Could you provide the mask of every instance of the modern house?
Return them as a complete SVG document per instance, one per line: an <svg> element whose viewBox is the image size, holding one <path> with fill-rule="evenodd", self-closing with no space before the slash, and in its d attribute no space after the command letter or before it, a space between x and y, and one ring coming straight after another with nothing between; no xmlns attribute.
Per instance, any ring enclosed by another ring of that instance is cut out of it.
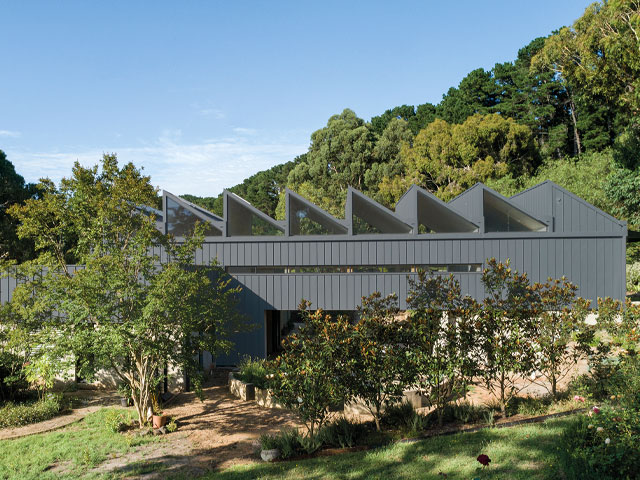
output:
<svg viewBox="0 0 640 480"><path fill-rule="evenodd" d="M329 311L354 311L364 296L376 291L398 294L401 308L405 308L409 277L421 268L437 274L454 274L460 282L463 293L481 299L484 294L481 282L481 271L487 259L509 260L516 270L527 273L532 282L565 276L579 287L578 295L596 302L598 297L625 298L625 265L626 223L618 220L550 181L546 181L508 199L479 183L447 203L415 185L410 188L392 211L350 187L347 193L344 219L338 219L292 191L285 191L286 213L284 221L274 220L231 192L224 191L224 214L222 218L167 192L163 192L163 211L158 215L160 228L180 239L199 221L207 223L207 237L202 250L196 254L195 264L207 264L215 259L242 287L241 308L257 327L236 340L236 354L219 360L220 364L235 363L239 355L265 356L276 350L282 333L295 318L295 311L301 299L310 300L313 306Z"/></svg>
<svg viewBox="0 0 640 480"><path fill-rule="evenodd" d="M286 213L284 221L274 220L231 192L224 191L224 213L221 217L167 192L163 192L163 210L155 212L158 228L180 240L200 221L207 225L205 243L194 259L196 264L208 264L215 260L242 286L240 307L256 326L253 330L237 337L234 354L217 360L219 365L235 364L242 355L264 357L277 349L281 336L296 318L296 309L301 299L310 300L313 306L329 311L355 312L362 297L376 291L386 294L397 293L401 309L406 307L408 280L420 268L437 274L453 274L459 280L463 293L482 300L481 272L488 258L511 261L513 268L527 273L532 283L565 276L579 287L579 295L595 303L599 297L625 298L625 251L627 232L626 223L616 219L548 180L508 198L479 183L447 203L415 185L410 188L391 211L351 187L347 193L344 219L338 219L292 191L285 191ZM0 281L0 299L6 302L13 288L12 279L5 278ZM206 353L202 361L205 368L213 359Z"/></svg>

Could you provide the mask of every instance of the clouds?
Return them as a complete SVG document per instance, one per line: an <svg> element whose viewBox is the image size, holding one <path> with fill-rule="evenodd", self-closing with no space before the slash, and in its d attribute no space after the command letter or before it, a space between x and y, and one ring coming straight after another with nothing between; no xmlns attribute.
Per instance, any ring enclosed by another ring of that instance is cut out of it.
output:
<svg viewBox="0 0 640 480"><path fill-rule="evenodd" d="M117 152L120 163L133 162L136 166L144 168L144 173L151 176L151 180L154 185L177 194L189 193L202 196L215 196L225 188L235 185L256 172L290 160L307 150L307 146L293 142L274 142L264 141L246 132L235 132L246 134L228 138L213 139L198 143L189 143L181 141L181 132L176 130L167 130L152 144L136 147L113 146L104 150L94 149L71 150L62 152L46 152L6 151L7 155L21 175L29 182L34 182L43 177L48 177L57 182L64 176L70 176L72 165L76 160L84 166L90 166L98 163L103 153Z"/></svg>
<svg viewBox="0 0 640 480"><path fill-rule="evenodd" d="M0 137L16 138L21 136L21 133L16 131L4 130L0 130Z"/></svg>

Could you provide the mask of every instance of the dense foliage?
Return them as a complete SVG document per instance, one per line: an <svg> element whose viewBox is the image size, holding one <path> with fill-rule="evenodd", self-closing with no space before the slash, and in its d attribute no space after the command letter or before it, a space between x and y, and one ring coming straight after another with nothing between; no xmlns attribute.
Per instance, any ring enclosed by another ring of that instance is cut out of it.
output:
<svg viewBox="0 0 640 480"><path fill-rule="evenodd" d="M16 230L18 222L9 215L7 211L10 206L16 203L21 203L30 198L36 193L34 185L25 183L24 178L17 173L13 165L7 158L5 153L0 149L0 258L5 257L18 261L23 261L33 257L33 246L32 242L26 241L22 241L18 238Z"/></svg>
<svg viewBox="0 0 640 480"><path fill-rule="evenodd" d="M49 393L43 398L36 401L18 404L10 402L0 406L0 428L17 427L50 419L59 414L67 408L67 404L61 394L57 394Z"/></svg>
<svg viewBox="0 0 640 480"><path fill-rule="evenodd" d="M158 374L166 364L176 365L190 375L197 389L199 376L197 353L201 351L216 353L231 348L230 334L241 326L242 320L235 307L237 289L229 288L229 279L215 266L193 268L192 260L203 239L201 225L182 245L157 230L154 217L137 210L136 205L152 205L157 195L147 178L130 163L119 168L115 155L104 155L101 167L85 168L76 163L72 177L63 179L59 187L47 180L39 185L40 197L10 207L10 213L19 221L18 236L34 241L38 257L17 266L14 274L21 282L17 287L3 319L13 322L9 327L28 332L24 344L33 349L26 367L26 376L43 394L52 385L54 376L69 371L74 359L77 374L89 379L100 369L113 372L119 380L129 386L141 426L147 421L152 394L160 379ZM159 254L149 253L164 248L167 258L162 263ZM67 260L71 255L82 267L76 267Z"/></svg>
<svg viewBox="0 0 640 480"><path fill-rule="evenodd" d="M413 182L448 200L479 180L508 196L548 178L617 217L629 221L630 228L640 228L638 197L640 126L636 119L640 106L640 37L637 33L640 14L640 4L635 0L594 2L571 27L564 27L545 38L536 38L520 49L514 61L499 63L489 70L475 69L445 93L440 103L394 106L367 122L348 109L330 118L325 126L312 134L309 151L294 161L257 174L231 189L271 215L284 217L283 190L287 187L305 196L331 213L342 217L347 185L352 185L390 208ZM188 198L221 214L221 197L214 199ZM640 254L635 248L630 258L638 258Z"/></svg>

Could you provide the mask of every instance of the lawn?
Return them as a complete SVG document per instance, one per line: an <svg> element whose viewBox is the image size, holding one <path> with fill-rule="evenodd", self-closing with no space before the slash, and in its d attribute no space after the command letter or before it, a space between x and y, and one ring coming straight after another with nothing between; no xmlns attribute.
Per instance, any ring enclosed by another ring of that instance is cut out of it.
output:
<svg viewBox="0 0 640 480"><path fill-rule="evenodd" d="M562 431L571 419L561 418L539 424L501 429L487 429L479 432L438 437L414 443L397 444L377 450L282 463L252 465L232 468L223 472L211 474L204 478L220 480L263 479L314 479L327 478L350 479L462 479L469 480L475 478L541 480L563 478L560 467ZM477 470L480 466L476 459L480 453L488 454L492 461L490 467L483 471Z"/></svg>
<svg viewBox="0 0 640 480"><path fill-rule="evenodd" d="M104 424L107 409L103 409L88 416L81 422L61 430L17 439L0 441L0 478L17 480L59 478L92 478L94 475L86 475L91 469L114 454L121 454L134 450L137 446L159 440L155 437L133 437L109 431Z"/></svg>
<svg viewBox="0 0 640 480"><path fill-rule="evenodd" d="M205 479L237 480L258 478L267 479L313 479L328 478L351 479L466 479L481 478L527 480L564 478L560 468L562 430L571 419L562 417L539 424L438 437L413 443L401 443L369 451L280 463L246 465L208 474ZM104 409L87 417L84 421L60 431L0 442L0 479L90 478L114 478L153 470L154 463L141 462L140 469L135 468L101 477L90 470L110 457L133 451L137 446L158 440L153 437L133 437L109 432L104 426ZM488 454L492 461L490 467L481 472L476 457L482 453ZM193 478L176 476L168 477L165 471L159 478Z"/></svg>

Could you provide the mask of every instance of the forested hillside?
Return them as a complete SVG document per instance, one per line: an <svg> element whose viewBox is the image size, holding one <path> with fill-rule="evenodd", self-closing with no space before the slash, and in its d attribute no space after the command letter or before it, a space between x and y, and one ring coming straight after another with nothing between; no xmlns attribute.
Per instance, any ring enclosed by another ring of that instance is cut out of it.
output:
<svg viewBox="0 0 640 480"><path fill-rule="evenodd" d="M391 208L413 182L448 200L480 180L507 196L546 179L554 181L599 207L629 222L631 228L640 228L640 57L640 1L612 0L593 4L569 27L564 27L545 38L538 38L521 48L513 61L496 64L491 70L475 69L445 93L440 103L396 106L366 121L348 109L329 118L326 125L313 133L308 152L292 161L258 173L230 189L270 215L282 218L284 214L283 191L287 187L307 197L337 216L342 216L347 187L351 185ZM190 200L221 214L222 199L185 196Z"/></svg>
<svg viewBox="0 0 640 480"><path fill-rule="evenodd" d="M606 211L629 222L630 229L640 230L640 0L612 0L592 4L572 26L561 28L546 38L537 38L521 48L515 60L497 64L491 70L475 69L445 93L439 104L397 105L366 121L348 108L328 119L327 124L313 133L308 151L286 163L258 173L230 189L266 213L280 219L284 217L284 190L287 186L341 218L349 184L391 208L413 182L448 201L480 180L507 196L549 178ZM17 260L28 257L33 247L17 241L14 222L4 213L7 206L34 194L33 186L26 185L0 150L1 184L0 199L0 226L3 235L0 250L14 252L10 255ZM204 198L184 194L184 198L222 215L222 196ZM640 255L630 250L630 255L640 260Z"/></svg>

